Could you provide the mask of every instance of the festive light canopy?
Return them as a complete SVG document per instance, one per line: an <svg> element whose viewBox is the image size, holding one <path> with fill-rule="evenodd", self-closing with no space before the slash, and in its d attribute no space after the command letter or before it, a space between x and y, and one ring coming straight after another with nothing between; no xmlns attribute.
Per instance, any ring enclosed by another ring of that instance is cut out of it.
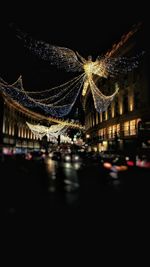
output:
<svg viewBox="0 0 150 267"><path fill-rule="evenodd" d="M42 111L46 115L50 115L58 117L66 116L71 110L75 103L82 89L82 95L85 95L88 88L91 89L95 107L98 112L102 112L106 110L118 92L117 88L112 95L107 96L102 93L95 83L95 75L101 78L115 77L119 74L123 74L128 72L137 67L139 63L139 59L143 53L134 57L129 58L125 57L112 57L112 54L108 53L104 56L98 56L96 60L92 62L92 58L90 55L87 60L78 53L68 48L56 46L40 41L35 40L27 34L19 30L21 29L16 29L16 35L24 42L24 46L26 47L41 58L50 62L50 64L55 65L58 67L63 68L67 71L76 72L81 72L81 74L69 81L59 86L41 91L32 92L24 89L22 84L22 80L21 76L14 84L10 85L1 79L0 82L0 88L2 92L10 96L13 100L17 101L22 105L29 108L33 108L38 111Z"/></svg>

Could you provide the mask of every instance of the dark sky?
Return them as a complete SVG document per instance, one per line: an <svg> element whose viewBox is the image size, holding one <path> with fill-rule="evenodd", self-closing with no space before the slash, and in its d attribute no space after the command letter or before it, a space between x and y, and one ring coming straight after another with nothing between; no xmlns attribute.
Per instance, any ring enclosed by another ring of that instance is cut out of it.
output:
<svg viewBox="0 0 150 267"><path fill-rule="evenodd" d="M113 43L117 42L123 34L129 31L133 25L141 21L146 29L148 28L148 16L146 13L146 6L138 3L131 6L131 1L120 1L120 4L110 3L107 1L102 2L98 1L79 2L71 1L63 2L57 1L51 2L46 5L42 2L31 5L27 3L23 4L23 2L15 6L12 4L1 10L1 14L4 13L4 17L1 17L0 22L1 31L0 54L0 75L6 80L12 82L21 74L23 75L24 85L29 88L29 87L40 88L44 89L54 83L58 83L66 74L59 70L53 69L50 67L48 62L45 62L32 55L26 50L15 36L8 24L12 22L17 24L17 26L37 39L40 39L59 46L64 46L79 52L82 56L86 57L91 54L93 58L104 53L111 48ZM70 78L68 75L66 79Z"/></svg>

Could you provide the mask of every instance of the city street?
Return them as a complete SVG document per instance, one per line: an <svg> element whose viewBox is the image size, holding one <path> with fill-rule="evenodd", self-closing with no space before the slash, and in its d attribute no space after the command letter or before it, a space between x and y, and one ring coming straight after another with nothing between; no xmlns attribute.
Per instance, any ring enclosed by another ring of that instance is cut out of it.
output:
<svg viewBox="0 0 150 267"><path fill-rule="evenodd" d="M150 78L149 11L148 4L139 2L90 2L81 3L65 1L50 1L47 6L45 2L15 3L10 1L6 6L2 3L0 22L1 33L0 52L0 163L1 229L1 251L3 266L7 265L8 259L14 267L18 262L20 267L24 264L36 266L36 261L43 267L45 262L52 267L56 265L58 261L71 264L78 260L78 265L86 266L86 259L89 266L106 265L109 258L112 265L135 265L135 258L143 267L147 254L149 238L150 168ZM141 247L145 250L144 258ZM138 261L141 255L142 261Z"/></svg>
<svg viewBox="0 0 150 267"><path fill-rule="evenodd" d="M91 212L115 211L119 209L121 213L125 209L140 209L143 204L145 208L149 200L149 170L138 169L134 169L119 173L118 178L114 178L109 175L109 171L104 170L100 165L99 162L75 162L75 163L55 161L49 158L42 161L30 161L19 159L8 159L0 164L3 175L1 178L1 193L5 210L5 216L12 217L17 215L20 216L49 216L54 213L61 214L77 213L81 211L86 212L86 211Z"/></svg>

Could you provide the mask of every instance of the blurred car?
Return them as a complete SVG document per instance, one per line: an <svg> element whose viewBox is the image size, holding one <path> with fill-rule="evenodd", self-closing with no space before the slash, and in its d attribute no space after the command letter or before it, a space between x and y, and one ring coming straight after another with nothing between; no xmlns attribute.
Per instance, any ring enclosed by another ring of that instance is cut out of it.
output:
<svg viewBox="0 0 150 267"><path fill-rule="evenodd" d="M149 155L137 155L136 158L136 166L142 168L150 168L150 157L147 156Z"/></svg>
<svg viewBox="0 0 150 267"><path fill-rule="evenodd" d="M114 178L118 178L118 172L123 172L128 170L128 168L126 160L124 156L120 155L116 155L113 159L110 160L110 159L103 161L103 167L109 171L110 176Z"/></svg>
<svg viewBox="0 0 150 267"><path fill-rule="evenodd" d="M72 154L72 162L76 162L81 161L81 159L80 155L76 153L77 154Z"/></svg>
<svg viewBox="0 0 150 267"><path fill-rule="evenodd" d="M150 148L148 147L146 148L141 148L137 150L137 151L132 154L130 153L128 156L126 153L126 160L127 164L130 169L134 167L134 168L138 167L139 168L150 168Z"/></svg>
<svg viewBox="0 0 150 267"><path fill-rule="evenodd" d="M31 152L30 152L25 155L25 159L28 160L32 160L39 161L44 160L45 156L46 156L45 153L40 152L42 151L33 151Z"/></svg>
<svg viewBox="0 0 150 267"><path fill-rule="evenodd" d="M58 160L59 162L62 158L61 152L57 151L53 151L51 152L50 152L48 156L53 160Z"/></svg>
<svg viewBox="0 0 150 267"><path fill-rule="evenodd" d="M136 156L134 152L134 154L129 153L128 155L126 152L125 157L125 158L127 165L130 169L134 167L135 167L136 163L135 165Z"/></svg>
<svg viewBox="0 0 150 267"><path fill-rule="evenodd" d="M81 156L79 154L75 153L66 153L68 154L63 154L62 156L62 160L66 162L77 162L81 161Z"/></svg>
<svg viewBox="0 0 150 267"><path fill-rule="evenodd" d="M114 159L116 156L116 152L115 151L107 150L108 151L104 151L100 153L100 157L103 159Z"/></svg>

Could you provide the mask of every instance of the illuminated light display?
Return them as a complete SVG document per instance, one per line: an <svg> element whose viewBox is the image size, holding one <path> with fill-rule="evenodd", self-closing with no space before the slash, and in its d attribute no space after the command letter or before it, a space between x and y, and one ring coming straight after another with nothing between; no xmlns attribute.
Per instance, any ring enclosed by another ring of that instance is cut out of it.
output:
<svg viewBox="0 0 150 267"><path fill-rule="evenodd" d="M46 116L50 115L56 117L61 117L65 116L70 112L82 90L82 96L86 94L88 88L90 89L93 97L95 109L100 113L107 110L108 107L118 92L117 88L114 93L108 96L108 95L103 94L94 81L94 74L100 78L116 77L119 74L123 74L131 71L139 65L139 60L143 54L143 52L133 57L114 57L113 54L119 46L133 35L136 30L135 29L131 31L122 39L122 43L114 46L111 52L106 53L106 55L97 57L95 61L92 61L92 57L90 55L87 60L78 53L68 48L64 47L55 46L39 40L35 40L27 34L22 32L20 29L16 28L16 36L24 42L24 46L32 52L44 60L49 61L51 65L55 65L59 68L63 68L67 71L72 72L81 72L81 74L69 81L61 85L46 90L33 92L28 91L23 88L21 75L16 82L10 85L1 79L0 82L0 87L1 91L22 105L29 108L38 110L38 112L43 112Z"/></svg>
<svg viewBox="0 0 150 267"><path fill-rule="evenodd" d="M16 35L19 39L23 40L24 46L35 54L42 59L50 62L51 65L55 65L59 68L63 68L67 71L83 72L88 76L92 74L96 74L102 77L106 78L111 75L115 75L119 73L125 73L129 71L138 66L138 59L140 55L133 57L127 58L129 57L111 57L113 53L109 52L102 56L98 56L96 60L92 62L92 57L89 55L87 60L81 56L78 52L74 52L74 51L68 48L64 47L55 46L45 42L42 40L36 40L28 35L30 34L22 32L20 29L16 28ZM129 32L129 33L125 35L121 42L112 49L113 52L119 46L132 36L139 26L134 29Z"/></svg>
<svg viewBox="0 0 150 267"><path fill-rule="evenodd" d="M67 130L68 127L61 124L52 125L49 127L42 125L39 124L35 125L28 122L26 122L26 123L31 131L32 131L33 134L39 138L43 138L41 137L46 136L49 138L52 136L56 138L60 135L64 135Z"/></svg>

